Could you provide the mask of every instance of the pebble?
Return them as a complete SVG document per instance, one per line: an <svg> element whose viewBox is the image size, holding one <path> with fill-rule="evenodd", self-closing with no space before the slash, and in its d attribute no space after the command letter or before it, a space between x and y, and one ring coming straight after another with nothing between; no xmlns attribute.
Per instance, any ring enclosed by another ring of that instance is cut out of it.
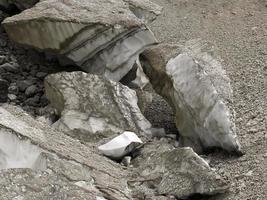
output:
<svg viewBox="0 0 267 200"><path fill-rule="evenodd" d="M131 161L131 157L130 156L126 156L122 159L121 163L125 166L128 167L130 165Z"/></svg>
<svg viewBox="0 0 267 200"><path fill-rule="evenodd" d="M43 107L49 104L49 102L46 96L44 95L42 95L40 99L40 105Z"/></svg>
<svg viewBox="0 0 267 200"><path fill-rule="evenodd" d="M38 78L42 79L46 77L47 75L47 73L45 72L37 72L35 76Z"/></svg>
<svg viewBox="0 0 267 200"><path fill-rule="evenodd" d="M35 97L28 98L25 102L26 105L33 106L37 106L40 100L40 97L37 95L33 96Z"/></svg>
<svg viewBox="0 0 267 200"><path fill-rule="evenodd" d="M18 94L19 90L18 85L17 87L16 83L11 83L8 89L8 93L16 95Z"/></svg>
<svg viewBox="0 0 267 200"><path fill-rule="evenodd" d="M37 93L38 90L37 86L33 85L32 85L28 87L25 91L26 96L29 97L30 97Z"/></svg>
<svg viewBox="0 0 267 200"><path fill-rule="evenodd" d="M249 177L253 175L253 171L251 170L249 171L245 174L244 175Z"/></svg>
<svg viewBox="0 0 267 200"><path fill-rule="evenodd" d="M7 45L7 41L6 41L1 38L0 41L0 46L2 47L6 47Z"/></svg>
<svg viewBox="0 0 267 200"><path fill-rule="evenodd" d="M17 98L17 96L13 94L8 94L8 97L10 101L15 101Z"/></svg>
<svg viewBox="0 0 267 200"><path fill-rule="evenodd" d="M9 72L13 72L13 73L18 71L18 65L16 64L5 63L1 65L0 64L0 68L4 69L4 70Z"/></svg>
<svg viewBox="0 0 267 200"><path fill-rule="evenodd" d="M6 56L1 55L0 58L0 65L2 65L5 61L6 63Z"/></svg>
<svg viewBox="0 0 267 200"><path fill-rule="evenodd" d="M25 80L21 81L17 81L17 86L18 84L19 91L23 92L29 87L33 84L32 81L28 80Z"/></svg>

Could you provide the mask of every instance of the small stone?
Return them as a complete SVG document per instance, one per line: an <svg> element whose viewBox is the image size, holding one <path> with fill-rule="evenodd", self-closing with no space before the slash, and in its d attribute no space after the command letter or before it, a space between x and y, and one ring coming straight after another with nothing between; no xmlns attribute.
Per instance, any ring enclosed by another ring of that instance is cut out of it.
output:
<svg viewBox="0 0 267 200"><path fill-rule="evenodd" d="M25 186L22 186L21 189L22 192L25 193L27 191Z"/></svg>
<svg viewBox="0 0 267 200"><path fill-rule="evenodd" d="M5 80L0 78L0 103L6 102L8 97L8 82Z"/></svg>
<svg viewBox="0 0 267 200"><path fill-rule="evenodd" d="M121 162L124 166L128 167L130 165L131 161L131 157L129 156L125 156L122 160L122 162Z"/></svg>
<svg viewBox="0 0 267 200"><path fill-rule="evenodd" d="M17 87L16 83L11 83L8 89L8 93L16 95L18 94L19 90L18 85Z"/></svg>
<svg viewBox="0 0 267 200"><path fill-rule="evenodd" d="M44 107L45 106L49 104L49 102L45 95L42 95L40 99L40 106Z"/></svg>
<svg viewBox="0 0 267 200"><path fill-rule="evenodd" d="M27 97L30 97L37 93L38 89L37 86L33 85L31 86L30 86L26 89L25 93Z"/></svg>
<svg viewBox="0 0 267 200"><path fill-rule="evenodd" d="M177 148L179 147L179 142L177 141L174 142L174 147Z"/></svg>
<svg viewBox="0 0 267 200"><path fill-rule="evenodd" d="M18 65L16 64L5 63L5 64L0 65L0 68L4 69L5 71L12 72L17 72L18 70Z"/></svg>
<svg viewBox="0 0 267 200"><path fill-rule="evenodd" d="M53 123L50 118L44 116L40 116L35 119L40 122L45 124L52 125Z"/></svg>
<svg viewBox="0 0 267 200"><path fill-rule="evenodd" d="M38 95L34 95L36 96L30 98L25 101L25 104L31 106L37 106L40 100L40 97Z"/></svg>
<svg viewBox="0 0 267 200"><path fill-rule="evenodd" d="M29 72L31 68L31 64L25 64L27 65L22 65L22 70L25 70L23 71Z"/></svg>
<svg viewBox="0 0 267 200"><path fill-rule="evenodd" d="M17 99L17 96L13 94L8 94L8 97L10 101L13 101Z"/></svg>
<svg viewBox="0 0 267 200"><path fill-rule="evenodd" d="M0 56L0 62L1 66L5 61L6 63L6 56L2 56L4 55Z"/></svg>
<svg viewBox="0 0 267 200"><path fill-rule="evenodd" d="M216 180L221 180L222 179L221 176L216 174L215 177Z"/></svg>
<svg viewBox="0 0 267 200"><path fill-rule="evenodd" d="M240 188L245 188L246 186L246 185L243 181L240 185Z"/></svg>
<svg viewBox="0 0 267 200"><path fill-rule="evenodd" d="M28 80L25 80L21 81L17 81L17 85L19 89L19 91L23 92L29 87L33 84L32 81Z"/></svg>
<svg viewBox="0 0 267 200"><path fill-rule="evenodd" d="M38 78L42 79L46 77L47 75L47 73L45 72L37 72L35 76Z"/></svg>
<svg viewBox="0 0 267 200"><path fill-rule="evenodd" d="M249 171L245 174L244 175L249 177L253 175L253 171L251 170Z"/></svg>
<svg viewBox="0 0 267 200"><path fill-rule="evenodd" d="M6 47L7 45L7 41L3 39L0 39L0 46L2 47Z"/></svg>

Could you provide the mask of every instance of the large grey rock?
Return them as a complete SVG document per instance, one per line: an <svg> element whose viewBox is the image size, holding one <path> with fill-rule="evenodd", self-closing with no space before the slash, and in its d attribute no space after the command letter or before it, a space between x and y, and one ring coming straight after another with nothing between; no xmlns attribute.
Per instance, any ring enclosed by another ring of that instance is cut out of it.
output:
<svg viewBox="0 0 267 200"><path fill-rule="evenodd" d="M72 72L70 73L65 72L49 75L45 80L45 86L46 96L57 110L60 115L60 119L56 123L57 128L64 131L72 136L80 139L86 142L96 142L104 138L112 138L117 135L122 133L127 130L135 132L139 136L145 136L150 134L151 125L142 114L137 104L137 99L136 92L121 84L96 75L89 74L82 72Z"/></svg>
<svg viewBox="0 0 267 200"><path fill-rule="evenodd" d="M131 10L138 10L137 13L149 13L148 16L156 16L160 11L160 7L148 1L127 0L82 0L78 1L72 0L65 1L57 0L43 0L30 9L24 11L20 14L6 19L3 24L10 38L14 41L19 44L36 48L40 50L57 54L63 64L74 64L80 67L87 72L104 75L114 81L118 81L129 72L138 56L145 48L157 42L152 32L146 26L144 20L138 18Z"/></svg>
<svg viewBox="0 0 267 200"><path fill-rule="evenodd" d="M180 148L175 149L175 148L166 142L158 141L160 142L147 143L142 150L139 157L132 162L136 168L135 173L132 180L129 181L134 189L149 196L156 192L156 194L168 196L172 195L179 199L183 198L187 198L196 194L207 195L212 195L227 192L228 186L224 180L211 169L206 161L195 153L190 147Z"/></svg>
<svg viewBox="0 0 267 200"><path fill-rule="evenodd" d="M105 197L116 199L131 199L131 193L127 186L127 179L128 173L123 170L121 166L98 154L93 146L88 145L86 146L68 136L49 127L35 120L21 110L7 105L0 107L0 124L1 130L5 130L18 137L19 140L28 140L42 150L40 159L45 165L44 172L38 176L39 172L35 172L22 170L22 172L16 171L0 171L0 184L1 198L6 199L13 199L8 196L14 197L22 195L27 199L38 199L42 195L48 195L48 191L54 191L53 197L47 199L96 199L96 196ZM81 198L76 196L81 193ZM20 192L24 187L24 193ZM19 145L24 141L16 143ZM72 198L72 192L75 197Z"/></svg>
<svg viewBox="0 0 267 200"><path fill-rule="evenodd" d="M220 147L230 152L233 151L240 152L240 145L237 138L234 119L234 111L231 107L232 99L232 91L230 81L220 63L202 50L203 45L197 41L192 41L184 47L173 45L160 45L146 51L142 54L142 61L145 72L149 78L156 92L163 96L172 107L176 114L176 125L181 136L179 142L180 146L191 146L196 152L201 152L212 147Z"/></svg>

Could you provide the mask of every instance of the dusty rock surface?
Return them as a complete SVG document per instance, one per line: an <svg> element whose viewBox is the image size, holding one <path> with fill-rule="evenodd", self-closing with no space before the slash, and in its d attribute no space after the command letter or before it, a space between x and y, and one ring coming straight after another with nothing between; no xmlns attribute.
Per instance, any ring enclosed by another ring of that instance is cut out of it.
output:
<svg viewBox="0 0 267 200"><path fill-rule="evenodd" d="M267 198L266 187L267 172L266 171L267 138L266 119L267 111L266 107L267 101L267 87L266 83L267 77L267 54L266 50L267 42L267 34L266 1L262 0L236 0L232 1L218 0L214 1L174 0L152 0L163 7L163 14L151 24L152 28L157 38L165 42L170 42L175 44L197 38L201 38L210 42L216 55L220 55L224 66L226 66L226 71L231 80L234 91L234 106L236 111L238 134L240 142L246 155L240 158L233 158L217 153L208 156L211 161L211 165L215 168L232 183L230 190L230 194L222 199L233 200L254 199L263 200Z"/></svg>

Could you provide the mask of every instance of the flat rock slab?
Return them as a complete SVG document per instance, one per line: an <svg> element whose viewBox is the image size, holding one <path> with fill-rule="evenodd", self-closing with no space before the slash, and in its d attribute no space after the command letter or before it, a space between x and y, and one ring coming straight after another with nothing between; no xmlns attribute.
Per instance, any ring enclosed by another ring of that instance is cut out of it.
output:
<svg viewBox="0 0 267 200"><path fill-rule="evenodd" d="M153 190L157 191L156 193L160 195L172 195L179 199L182 198L187 198L195 194L208 195L212 195L227 192L228 186L224 180L211 169L206 161L195 153L190 147L182 148L175 148L167 143L159 141L160 142L147 143L141 151L141 156L134 160L133 163L137 170L133 180L128 182L132 183L132 186L138 190L140 194L143 192L147 195L154 194Z"/></svg>
<svg viewBox="0 0 267 200"><path fill-rule="evenodd" d="M36 48L42 51L51 52L58 56L62 64L71 65L76 65L88 72L104 75L113 80L118 81L129 72L138 56L147 47L157 42L152 32L146 26L142 16L147 14L153 18L160 13L161 8L155 4L148 1L127 0L100 0L96 1L92 0L82 0L78 1L72 0L65 1L59 0L45 0L38 3L33 7L5 20L3 24L10 38L17 43L22 45ZM133 13L138 11L138 17Z"/></svg>
<svg viewBox="0 0 267 200"><path fill-rule="evenodd" d="M21 110L17 108L6 105L4 107L0 107L0 127L7 130L21 139L28 139L32 144L37 146L44 151L41 156L46 160L46 172L65 178L62 180L68 180L68 182L93 193L97 196L98 195L115 199L131 199L130 191L127 186L126 178L128 173L119 165L104 157L99 155L93 147L83 145L78 141L41 123L36 121ZM44 195L47 189L53 187L49 185L50 182L57 183L52 176L51 179L44 174L44 181L40 180L40 184L35 187L44 187L42 191ZM2 182L2 177L0 182L2 189L6 187L14 187L8 182ZM73 190L78 190L77 187L71 186L67 186L73 188ZM22 176L32 176L30 171L29 175L25 174ZM13 191L17 188L10 188L9 191ZM81 191L82 198L85 193ZM21 183L14 180L15 184ZM0 173L0 177L5 176ZM71 194L71 192L66 192L66 194ZM23 180L23 177L17 181ZM48 183L45 183L47 178ZM11 172L10 176L13 176Z"/></svg>
<svg viewBox="0 0 267 200"><path fill-rule="evenodd" d="M231 106L232 100L232 91L229 78L226 75L220 63L202 50L203 45L198 41L192 41L185 46L169 45L162 44L145 51L142 55L142 62L145 72L149 78L156 92L165 98L167 102L171 105L176 114L176 125L181 136L179 142L180 146L190 146L198 153L213 147L219 147L230 152L240 152L240 146L237 138L235 126L235 118L234 111Z"/></svg>
<svg viewBox="0 0 267 200"><path fill-rule="evenodd" d="M140 110L137 104L138 98L137 100L136 92L121 84L96 75L89 74L82 72L64 72L50 75L45 80L45 87L46 95L52 104L56 109L60 115L60 119L56 123L55 127L66 132L73 137L78 138L85 142L97 142L105 138L111 138L122 133L127 130L134 132L140 137L149 136L151 125L143 115Z"/></svg>

